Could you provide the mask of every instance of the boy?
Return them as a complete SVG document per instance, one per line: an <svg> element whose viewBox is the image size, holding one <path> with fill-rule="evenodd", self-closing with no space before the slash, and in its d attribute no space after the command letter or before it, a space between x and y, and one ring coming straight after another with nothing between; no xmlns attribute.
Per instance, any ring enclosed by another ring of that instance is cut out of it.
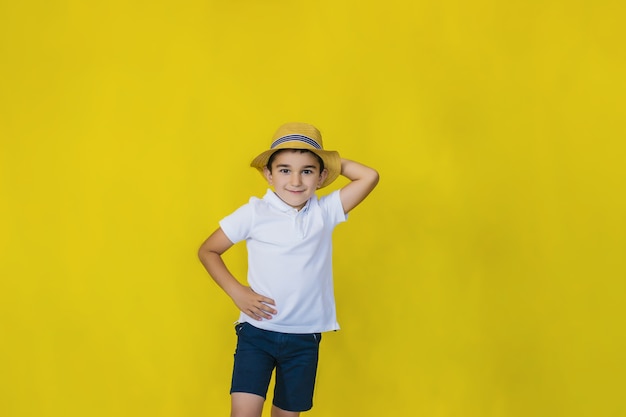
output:
<svg viewBox="0 0 626 417"><path fill-rule="evenodd" d="M276 378L272 417L296 417L311 408L321 333L339 329L335 314L331 258L331 235L334 227L347 219L346 215L370 193L378 182L378 172L359 163L341 158L337 152L324 150L320 132L313 126L302 123L288 123L278 129L268 150L256 157L250 165L260 171L274 191L268 190L263 199L252 197L248 203L220 221L220 226L201 246L198 253L200 260L213 279L231 298L241 312L235 328L238 336L231 387L231 417L260 417L272 372L276 368ZM248 286L241 284L228 270L220 256L233 245L246 239L248 254ZM335 180L341 174L351 181L341 189L319 199L314 192Z"/></svg>

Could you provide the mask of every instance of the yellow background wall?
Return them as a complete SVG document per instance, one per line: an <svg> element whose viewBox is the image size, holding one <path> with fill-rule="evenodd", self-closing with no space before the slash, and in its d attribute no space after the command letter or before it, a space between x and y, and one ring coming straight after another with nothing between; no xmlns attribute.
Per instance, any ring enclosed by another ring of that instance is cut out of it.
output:
<svg viewBox="0 0 626 417"><path fill-rule="evenodd" d="M328 147L379 169L382 180L377 190L335 233L336 290L342 331L325 335L313 416L544 417L626 416L625 387L626 170L624 4L617 1L390 0L385 2L272 0L262 1L0 1L0 415L7 417L227 416L236 308L212 282L195 257L198 246L224 216L266 188L260 176L246 165L266 146L276 126L286 121L308 121L321 127ZM234 273L245 277L245 250L237 246L226 257Z"/></svg>

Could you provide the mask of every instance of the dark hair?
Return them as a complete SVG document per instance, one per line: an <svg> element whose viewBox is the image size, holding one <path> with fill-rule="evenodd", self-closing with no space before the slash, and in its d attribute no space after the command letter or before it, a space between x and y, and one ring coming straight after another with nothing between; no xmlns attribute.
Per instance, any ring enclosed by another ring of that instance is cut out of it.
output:
<svg viewBox="0 0 626 417"><path fill-rule="evenodd" d="M271 154L269 158L266 166L269 171L273 170L272 169L272 164L276 156L283 151L287 151L287 150L300 152L301 153L310 153L315 156L319 163L320 167L320 174L325 168L325 166L322 158L314 152L310 150L306 149L300 149L284 148L286 149L281 149Z"/></svg>

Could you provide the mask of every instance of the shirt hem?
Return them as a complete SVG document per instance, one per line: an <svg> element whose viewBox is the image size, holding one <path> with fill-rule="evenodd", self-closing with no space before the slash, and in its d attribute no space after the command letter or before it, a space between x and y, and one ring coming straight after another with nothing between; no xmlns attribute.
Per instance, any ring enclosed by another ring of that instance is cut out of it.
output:
<svg viewBox="0 0 626 417"><path fill-rule="evenodd" d="M240 319L238 322L246 322L253 326L263 330L289 334L299 334L322 333L340 330L340 326L336 323L332 325L318 327L316 326L283 326L270 324L269 321L261 321Z"/></svg>

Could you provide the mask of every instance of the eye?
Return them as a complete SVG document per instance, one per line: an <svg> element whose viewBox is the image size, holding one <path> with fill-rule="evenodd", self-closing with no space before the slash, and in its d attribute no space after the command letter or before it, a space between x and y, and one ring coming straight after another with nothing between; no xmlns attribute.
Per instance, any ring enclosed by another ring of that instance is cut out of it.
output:
<svg viewBox="0 0 626 417"><path fill-rule="evenodd" d="M279 172L285 174L289 173L290 172L289 169L285 168L281 168L280 170L279 168Z"/></svg>
<svg viewBox="0 0 626 417"><path fill-rule="evenodd" d="M301 172L306 175L313 174L313 171L309 169L306 169Z"/></svg>

